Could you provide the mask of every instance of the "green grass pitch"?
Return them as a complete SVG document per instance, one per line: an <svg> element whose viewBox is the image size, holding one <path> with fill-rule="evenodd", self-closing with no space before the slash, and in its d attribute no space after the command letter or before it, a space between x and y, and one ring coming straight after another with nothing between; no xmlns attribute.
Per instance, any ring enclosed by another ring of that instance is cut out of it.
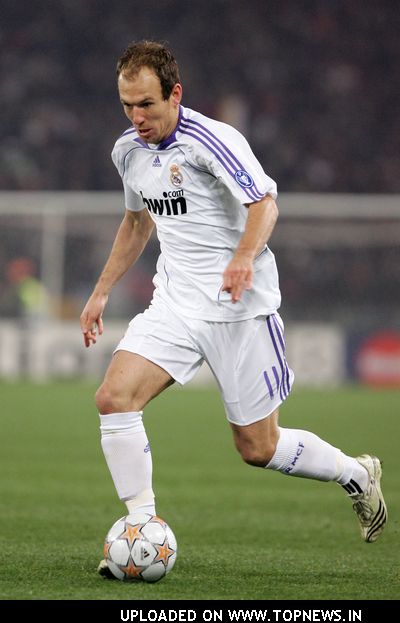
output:
<svg viewBox="0 0 400 623"><path fill-rule="evenodd" d="M307 428L349 454L376 453L384 462L383 488L389 511L389 524L377 544L365 544L359 536L358 525L349 502L338 485L293 478L244 465L235 450L217 391L171 388L146 408L145 421L153 452L154 478L158 513L169 522L177 537L179 550L175 569L163 580L155 585L103 580L96 572L105 534L116 519L126 514L125 507L117 498L101 452L97 414L93 402L94 384L62 382L42 385L0 383L1 407L1 433L0 598L20 600L172 600L176 599L301 600L390 600L399 598L399 519L400 514L398 392L370 390L352 387L326 391L295 390L281 410L281 426Z"/></svg>

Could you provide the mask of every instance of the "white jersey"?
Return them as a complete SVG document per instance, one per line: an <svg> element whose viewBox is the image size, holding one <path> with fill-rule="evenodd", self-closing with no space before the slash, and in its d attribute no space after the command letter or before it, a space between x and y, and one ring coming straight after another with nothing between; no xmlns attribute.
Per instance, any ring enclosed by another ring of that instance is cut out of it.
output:
<svg viewBox="0 0 400 623"><path fill-rule="evenodd" d="M244 291L239 302L232 304L230 294L222 291L223 273L234 253L244 232L247 215L246 205L259 200L267 194L277 198L276 183L266 175L244 137L231 126L211 119L181 105L178 123L174 132L157 146L150 146L144 142L133 128L128 129L117 141L112 153L112 158L123 180L126 208L133 211L148 210L156 225L161 250L154 279L155 296L161 296L168 306L178 313L194 318L212 321L236 321L274 313L280 306L280 291L274 255L267 245L254 262L253 289Z"/></svg>

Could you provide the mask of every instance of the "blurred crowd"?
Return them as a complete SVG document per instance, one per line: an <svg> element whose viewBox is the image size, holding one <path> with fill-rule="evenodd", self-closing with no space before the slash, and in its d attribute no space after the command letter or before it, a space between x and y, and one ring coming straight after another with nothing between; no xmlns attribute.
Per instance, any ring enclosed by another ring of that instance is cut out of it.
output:
<svg viewBox="0 0 400 623"><path fill-rule="evenodd" d="M184 88L184 104L233 124L245 133L267 172L277 180L280 191L400 192L400 154L397 143L400 132L400 12L396 2L310 0L302 3L273 0L148 0L141 2L134 0L2 0L0 11L0 97L1 103L0 190L120 190L120 181L109 157L115 140L127 126L116 94L115 67L117 58L130 41L142 38L166 39L179 60Z"/></svg>

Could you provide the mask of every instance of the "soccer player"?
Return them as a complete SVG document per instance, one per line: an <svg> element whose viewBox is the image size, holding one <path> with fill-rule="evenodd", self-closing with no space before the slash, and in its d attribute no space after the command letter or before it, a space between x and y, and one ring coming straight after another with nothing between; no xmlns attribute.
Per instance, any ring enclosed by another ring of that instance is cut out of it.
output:
<svg viewBox="0 0 400 623"><path fill-rule="evenodd" d="M130 511L156 512L152 484L152 457L142 418L146 403L176 381L182 385L191 379L205 360L216 378L237 449L246 463L293 476L340 483L350 498L365 542L373 542L379 537L387 520L387 511L380 487L381 463L377 457L365 454L353 459L309 431L282 428L278 422L279 407L290 393L294 376L285 358L284 325L277 311L281 300L275 258L267 244L278 217L276 184L264 171L244 137L234 128L181 105L182 89L177 62L166 46L157 42L141 41L130 44L117 63L118 89L123 109L131 125L116 142L112 156L123 182L126 210L108 259L80 318L85 347L96 343L98 333L103 334L103 314L111 289L140 256L155 226L161 249L154 280L155 291L149 308L134 317L116 349L103 382L96 394L96 404L99 410L102 448L119 497Z"/></svg>

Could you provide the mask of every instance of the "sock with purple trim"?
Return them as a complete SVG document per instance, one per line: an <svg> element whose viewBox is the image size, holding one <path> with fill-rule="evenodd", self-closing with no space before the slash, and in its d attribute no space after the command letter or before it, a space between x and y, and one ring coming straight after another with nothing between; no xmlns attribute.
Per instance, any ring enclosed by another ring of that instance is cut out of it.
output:
<svg viewBox="0 0 400 623"><path fill-rule="evenodd" d="M368 486L368 475L365 469L359 464L357 460L344 454L337 448L324 441L312 432L295 429L279 428L280 435L274 455L266 467L284 474L323 481L336 481L349 492L348 487L363 490Z"/></svg>

